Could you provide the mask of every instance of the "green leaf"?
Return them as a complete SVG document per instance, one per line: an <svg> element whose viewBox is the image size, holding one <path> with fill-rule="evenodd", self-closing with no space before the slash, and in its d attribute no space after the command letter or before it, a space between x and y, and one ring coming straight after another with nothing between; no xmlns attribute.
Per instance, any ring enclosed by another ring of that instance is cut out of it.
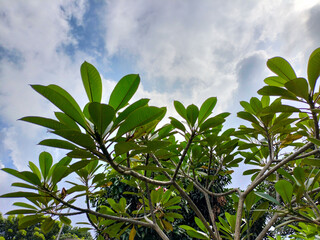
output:
<svg viewBox="0 0 320 240"><path fill-rule="evenodd" d="M185 126L178 120L173 117L168 117L172 120L170 122L172 125L174 127L181 130L181 131L185 132L186 130Z"/></svg>
<svg viewBox="0 0 320 240"><path fill-rule="evenodd" d="M255 125L260 125L258 120L250 113L249 112L245 112L241 111L243 112L238 112L237 115L238 117L251 122L252 123L257 124Z"/></svg>
<svg viewBox="0 0 320 240"><path fill-rule="evenodd" d="M55 186L60 180L61 182L61 179L67 176L68 174L69 176L70 170L69 172L69 167L65 166L57 166L54 170L52 174L52 178L51 181L53 186Z"/></svg>
<svg viewBox="0 0 320 240"><path fill-rule="evenodd" d="M89 100L91 102L101 102L102 92L102 84L100 75L96 68L91 64L85 61L81 66L80 70L83 84Z"/></svg>
<svg viewBox="0 0 320 240"><path fill-rule="evenodd" d="M70 166L70 170L73 172L77 171L84 168L85 167L89 164L93 162L92 160L81 160L77 162L76 162L71 165Z"/></svg>
<svg viewBox="0 0 320 240"><path fill-rule="evenodd" d="M42 174L43 178L46 180L50 169L52 165L53 160L51 155L47 152L41 152L39 156L39 164Z"/></svg>
<svg viewBox="0 0 320 240"><path fill-rule="evenodd" d="M59 220L63 223L67 225L70 225L71 224L71 220L67 217L61 215L60 217L59 215Z"/></svg>
<svg viewBox="0 0 320 240"><path fill-rule="evenodd" d="M199 111L198 107L193 104L192 104L188 106L186 110L187 117L188 123L189 121L192 127L193 127L199 115Z"/></svg>
<svg viewBox="0 0 320 240"><path fill-rule="evenodd" d="M31 185L25 183L21 183L15 182L17 183L12 183L11 186L25 188L30 189L37 190L39 189Z"/></svg>
<svg viewBox="0 0 320 240"><path fill-rule="evenodd" d="M35 198L42 197L41 195L31 192L26 192L16 191L18 192L9 193L1 195L0 198L21 198L19 197L26 198Z"/></svg>
<svg viewBox="0 0 320 240"><path fill-rule="evenodd" d="M50 217L48 218L46 218L44 222L41 225L41 229L45 234L49 232L53 227L55 223L55 221Z"/></svg>
<svg viewBox="0 0 320 240"><path fill-rule="evenodd" d="M250 169L245 171L244 170L243 175L250 175L260 171L262 169Z"/></svg>
<svg viewBox="0 0 320 240"><path fill-rule="evenodd" d="M292 80L291 80L285 83L285 87L291 92L295 94L295 95L304 99L307 101L309 101L309 93L307 80L303 78L297 78Z"/></svg>
<svg viewBox="0 0 320 240"><path fill-rule="evenodd" d="M269 195L265 193L261 192L255 192L256 195L262 198L267 199L267 200L272 202L275 203L275 204L280 206L280 203L275 199Z"/></svg>
<svg viewBox="0 0 320 240"><path fill-rule="evenodd" d="M128 152L131 150L133 150L140 149L141 147L135 143L133 142L120 142L116 144L114 148L115 150L116 156L118 156Z"/></svg>
<svg viewBox="0 0 320 240"><path fill-rule="evenodd" d="M292 93L285 89L279 87L273 86L266 86L258 90L258 94L262 95L273 96L279 96L285 99L294 100L298 101L298 98Z"/></svg>
<svg viewBox="0 0 320 240"><path fill-rule="evenodd" d="M106 129L112 121L115 115L115 110L110 106L105 104L101 104L96 102L93 102L89 104L88 109L90 115L93 122L94 123L98 133L102 137Z"/></svg>
<svg viewBox="0 0 320 240"><path fill-rule="evenodd" d="M195 218L195 222L197 225L202 231L207 233L208 231L205 226L199 218L195 217L194 220Z"/></svg>
<svg viewBox="0 0 320 240"><path fill-rule="evenodd" d="M288 113L299 112L301 111L297 108L287 105L283 105L279 99L277 99L268 107L264 108L261 113L261 114L265 114L276 113Z"/></svg>
<svg viewBox="0 0 320 240"><path fill-rule="evenodd" d="M31 209L36 210L38 209L34 206L23 202L16 202L12 204L16 206L17 206Z"/></svg>
<svg viewBox="0 0 320 240"><path fill-rule="evenodd" d="M84 149L75 149L67 153L67 156L71 158L79 158L83 159L88 158L95 158L95 156L88 151Z"/></svg>
<svg viewBox="0 0 320 240"><path fill-rule="evenodd" d="M63 124L65 125L70 129L77 130L75 131L80 131L80 129L76 122L74 120L64 113L60 112L55 112L55 115L58 120Z"/></svg>
<svg viewBox="0 0 320 240"><path fill-rule="evenodd" d="M121 125L117 133L117 137L121 136L126 133L133 130L138 127L146 124L151 122L151 121L155 120L163 114L164 110L156 107L152 107L146 106L137 109L128 115L128 116L125 120Z"/></svg>
<svg viewBox="0 0 320 240"><path fill-rule="evenodd" d="M209 98L201 105L198 118L198 124L200 125L212 112L217 102L217 98L216 97L213 97Z"/></svg>
<svg viewBox="0 0 320 240"><path fill-rule="evenodd" d="M19 229L25 229L29 226L34 225L42 221L43 219L44 218L40 215L31 215L27 216L24 216L20 218L19 219Z"/></svg>
<svg viewBox="0 0 320 240"><path fill-rule="evenodd" d="M33 173L37 175L40 180L41 178L41 174L39 169L38 168L33 162L29 161L29 167L32 171Z"/></svg>
<svg viewBox="0 0 320 240"><path fill-rule="evenodd" d="M245 101L240 101L240 105L245 109L245 111L251 114L255 114L254 110L253 110L251 105L249 105L251 104Z"/></svg>
<svg viewBox="0 0 320 240"><path fill-rule="evenodd" d="M147 165L149 166L142 165L138 165L140 166L133 167L132 170L138 171L143 170L147 170L155 172L165 171L166 172L171 172L172 170L165 168L155 166Z"/></svg>
<svg viewBox="0 0 320 240"><path fill-rule="evenodd" d="M295 167L297 168L294 168L293 174L295 178L298 182L297 181L298 186L304 186L304 183L306 179L304 178L306 178L305 173L303 169L304 168L299 167Z"/></svg>
<svg viewBox="0 0 320 240"><path fill-rule="evenodd" d="M67 141L58 139L46 139L37 144L51 147L65 149L69 150L73 150L77 148L77 146Z"/></svg>
<svg viewBox="0 0 320 240"><path fill-rule="evenodd" d="M78 145L90 150L95 149L95 144L93 140L89 135L73 130L57 130L52 133L54 133Z"/></svg>
<svg viewBox="0 0 320 240"><path fill-rule="evenodd" d="M284 201L284 202L289 203L291 202L293 193L293 187L291 183L285 180L280 180L275 184L275 188L276 190L280 195Z"/></svg>
<svg viewBox="0 0 320 240"><path fill-rule="evenodd" d="M308 79L312 93L313 92L316 85L316 82L320 75L320 48L318 48L312 52L309 59L307 72L308 74Z"/></svg>
<svg viewBox="0 0 320 240"><path fill-rule="evenodd" d="M123 77L117 84L111 94L109 101L109 105L114 108L115 112L116 112L127 104L132 97L136 91L138 87L140 82L140 78L138 74L131 74Z"/></svg>
<svg viewBox="0 0 320 240"><path fill-rule="evenodd" d="M177 101L174 101L174 106L177 112L180 116L186 120L187 120L187 114L186 110L184 106L181 102Z"/></svg>
<svg viewBox="0 0 320 240"><path fill-rule="evenodd" d="M38 211L37 210L25 209L17 209L19 210L14 210L6 212L7 215L12 215L27 214L34 214Z"/></svg>
<svg viewBox="0 0 320 240"><path fill-rule="evenodd" d="M269 202L262 202L261 204L257 206L257 207L252 214L253 223L258 219L263 216L268 209L269 205Z"/></svg>
<svg viewBox="0 0 320 240"><path fill-rule="evenodd" d="M40 186L41 184L41 182L39 178L35 173L27 171L23 171L19 173L24 176L28 182L33 184L37 186Z"/></svg>
<svg viewBox="0 0 320 240"><path fill-rule="evenodd" d="M135 227L133 226L130 232L129 236L129 240L134 240L136 233Z"/></svg>
<svg viewBox="0 0 320 240"><path fill-rule="evenodd" d="M266 77L268 78L264 79L264 82L270 86L283 87L284 85L284 84L288 81L280 77L276 76L271 76L273 77Z"/></svg>
<svg viewBox="0 0 320 240"><path fill-rule="evenodd" d="M208 119L203 123L201 124L200 128L200 132L207 130L207 129L216 127L220 125L225 122L225 119L222 117L218 115L214 117L212 117Z"/></svg>
<svg viewBox="0 0 320 240"><path fill-rule="evenodd" d="M253 96L250 100L250 104L252 108L255 113L259 113L262 109L262 104L258 98L254 97Z"/></svg>
<svg viewBox="0 0 320 240"><path fill-rule="evenodd" d="M67 126L63 124L58 121L52 119L40 117L34 116L30 116L28 117L24 117L18 120L20 120L38 125L51 129L56 130L62 129L66 129L68 128Z"/></svg>
<svg viewBox="0 0 320 240"><path fill-rule="evenodd" d="M296 75L293 69L289 63L284 59L280 57L275 57L268 60L267 63L268 68L280 77L288 81L293 79L296 78Z"/></svg>
<svg viewBox="0 0 320 240"><path fill-rule="evenodd" d="M46 98L66 114L71 118L77 122L83 127L86 128L86 125L83 114L80 108L73 98L67 93L62 89L57 86L53 88L53 85L46 86L38 85L32 85L32 88ZM62 91L64 91L64 94L62 94ZM56 90L59 88L61 90Z"/></svg>
<svg viewBox="0 0 320 240"><path fill-rule="evenodd" d="M147 105L150 100L151 99L140 99L129 106L122 112L121 112L115 120L114 123L114 125L116 125L118 124L126 118L130 113L139 108Z"/></svg>

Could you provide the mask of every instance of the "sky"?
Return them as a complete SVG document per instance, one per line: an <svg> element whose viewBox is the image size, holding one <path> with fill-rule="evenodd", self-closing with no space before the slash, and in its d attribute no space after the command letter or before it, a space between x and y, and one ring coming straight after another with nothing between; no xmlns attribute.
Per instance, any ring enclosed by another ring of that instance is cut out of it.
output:
<svg viewBox="0 0 320 240"><path fill-rule="evenodd" d="M248 101L263 85L263 79L273 74L266 68L266 61L273 56L282 56L290 62L299 76L306 76L306 68L309 55L312 51L320 46L320 2L316 0L232 0L228 1L218 0L165 0L161 1L139 0L134 1L124 0L66 0L52 1L34 0L28 1L8 0L0 0L0 168L8 167L26 171L29 160L37 164L39 152L49 151L56 161L63 156L64 152L36 145L43 139L53 137L46 129L17 120L25 116L38 116L53 117L53 112L58 110L31 89L30 84L56 84L67 90L83 107L87 101L80 77L80 66L84 60L92 63L102 75L104 89L103 98L105 103L117 81L126 74L140 73L141 83L135 98L151 98L150 104L157 106L168 106L167 116L177 116L173 107L173 100L180 100L185 106L193 103L199 106L207 98L215 96L219 99L214 113L225 111L232 112L226 124L231 127L237 127L241 121L236 118L236 113L242 109L238 101L244 100ZM13 191L11 184L15 179L0 170L0 194ZM248 178L243 178L241 168L235 174L233 186L245 187L248 183ZM0 213L12 209L12 199L0 199Z"/></svg>

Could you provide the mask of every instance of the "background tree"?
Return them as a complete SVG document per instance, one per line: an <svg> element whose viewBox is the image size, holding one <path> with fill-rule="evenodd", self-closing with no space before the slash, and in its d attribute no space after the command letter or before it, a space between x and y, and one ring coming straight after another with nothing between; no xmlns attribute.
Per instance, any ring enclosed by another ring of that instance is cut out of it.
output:
<svg viewBox="0 0 320 240"><path fill-rule="evenodd" d="M243 110L236 115L249 122L248 126L241 126L237 129L224 129L223 124L230 113L212 114L217 102L215 97L207 98L199 108L193 104L186 107L178 101L173 102L180 119L170 117L170 123L159 127L159 122L165 117L166 109L147 105L150 99L142 99L129 104L140 83L139 75L131 74L122 78L112 91L107 104L102 103L102 83L99 73L91 64L84 62L81 67L82 81L89 100L88 104L82 109L67 91L55 85L32 85L33 89L53 103L61 112L55 112L56 119L32 116L21 119L50 129L59 138L42 140L39 144L69 150L66 157L54 164L51 155L46 152L40 153L39 168L33 163L29 162L30 171L21 172L7 168L2 169L24 181L12 184L29 191L9 193L1 197L24 197L29 203L16 203L21 209L8 212L8 214L29 214L19 221L20 226L25 227L39 222L44 233L48 232L54 225L53 216L58 216L63 223L70 224L69 215L86 214L89 223L99 235L99 239L119 238L129 232L129 239L134 239L141 227L153 229L161 239L166 239L178 227L190 237L196 239L263 239L273 225L279 228L288 226L294 229L296 236L315 238L320 230L319 187L320 166L319 161L319 94L316 90L320 71L320 49L316 49L309 58L307 79L298 77L291 66L284 58L276 57L268 60L267 65L276 75L265 79L266 86L259 90L260 98L252 97L249 102L241 101ZM243 174L252 175L252 181L245 190L223 188L220 181L223 177L232 174L231 168L238 167L239 162L253 166ZM110 176L120 178L122 183L130 186L130 191L122 194L135 196L135 200L122 196L118 199L105 196L105 187L110 184ZM194 223L181 224L184 215L191 208L194 214ZM80 182L67 181L72 187L62 186L71 173L77 173ZM276 190L275 196L269 195L264 189L266 182ZM75 202L85 195L86 207L81 207ZM260 222L267 212L272 215L268 223ZM102 199L92 206L89 199ZM232 199L233 209L226 203ZM197 206L197 200L204 202ZM280 218L281 225L275 225ZM129 207L134 203L135 209Z"/></svg>

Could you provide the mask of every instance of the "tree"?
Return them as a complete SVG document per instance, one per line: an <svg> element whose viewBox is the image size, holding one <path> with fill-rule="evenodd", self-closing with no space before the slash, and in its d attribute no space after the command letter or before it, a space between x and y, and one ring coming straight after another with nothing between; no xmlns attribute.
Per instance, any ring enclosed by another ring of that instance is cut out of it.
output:
<svg viewBox="0 0 320 240"><path fill-rule="evenodd" d="M101 103L102 85L100 75L93 65L84 62L81 67L82 80L89 102L82 110L69 93L56 85L32 85L33 89L45 97L62 111L55 113L56 119L32 116L21 119L50 129L60 139L48 139L41 141L41 145L70 150L65 157L54 164L51 155L46 152L41 153L39 159L40 170L33 162L29 163L30 171L21 172L7 168L2 169L24 181L12 185L32 190L5 194L0 197L21 197L27 199L31 204L18 203L23 209L12 211L7 214L28 214L20 222L22 227L41 222L43 230L49 231L53 225L53 216L58 216L63 223L70 224L69 215L86 214L90 225L99 233L99 239L120 238L126 231L133 240L139 227L152 228L162 239L169 239L167 234L177 227L192 238L203 239L253 239L255 229L262 229L255 239L262 239L280 218L281 222L277 227L290 226L295 232L295 236L312 239L320 232L319 188L319 144L319 94L316 90L320 71L320 48L314 51L309 58L307 78L298 77L289 63L281 57L270 58L266 65L277 75L265 79L266 86L259 90L262 99L254 97L248 102L241 101L243 110L236 115L249 122L249 126L241 126L237 129L222 129L229 112L211 116L218 99L214 97L208 98L199 108L192 104L186 107L180 101L174 101L174 106L181 119L170 117L170 123L159 127L159 122L165 117L166 109L147 105L150 99L142 99L129 104L140 83L139 75L131 74L122 78L114 88L107 104ZM136 209L132 210L126 198L110 199L93 209L89 200L103 196L104 188L110 184L110 176L121 176L121 182L135 189L126 193L136 198ZM232 174L230 168L237 167L240 162L255 167L243 173L252 176L252 181L246 189L216 189L215 184L220 177ZM194 187L205 200L205 214L190 196L190 191ZM193 226L178 224L187 210L191 208L196 215ZM69 182L71 187L62 184L73 173L77 173L81 183ZM217 210L225 205L227 198L232 200L233 208L223 212ZM274 196L267 194L262 186L267 183L277 191ZM76 202L81 195L85 197L86 207L79 207ZM271 216L268 222L262 221L257 225L258 221L266 212ZM182 209L180 201L186 201L188 208Z"/></svg>
<svg viewBox="0 0 320 240"><path fill-rule="evenodd" d="M50 231L46 233L42 232L41 227L39 223L29 226L23 229L19 228L19 222L23 217L23 215L11 215L7 218L3 218L2 214L0 212L0 240L2 236L4 240L8 240L12 239L19 240L31 239L35 240L39 240L50 239L55 240L62 226L62 223L58 221L55 222ZM60 236L60 240L71 238L76 239L84 239L88 240L93 239L88 231L82 231L78 228L67 226L63 226L62 233Z"/></svg>

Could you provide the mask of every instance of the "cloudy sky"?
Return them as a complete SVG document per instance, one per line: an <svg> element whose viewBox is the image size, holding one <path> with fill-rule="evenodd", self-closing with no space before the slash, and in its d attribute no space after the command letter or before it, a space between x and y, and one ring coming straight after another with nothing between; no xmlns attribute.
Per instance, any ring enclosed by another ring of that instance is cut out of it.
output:
<svg viewBox="0 0 320 240"><path fill-rule="evenodd" d="M305 76L307 59L312 50L320 46L320 4L318 0L234 0L226 1L218 0L198 1L192 0L160 1L140 0L88 1L84 0L36 1L0 0L0 167L8 167L25 170L29 161L37 162L40 151L50 151L54 157L61 157L61 152L38 146L37 143L49 136L46 130L17 120L24 116L37 115L51 117L56 109L30 88L29 84L57 84L69 91L82 106L87 102L80 78L80 65L85 60L95 65L103 77L105 102L116 82L123 76L130 73L139 73L141 77L141 85L136 98L144 97L151 98L151 104L159 106L169 106L169 115L174 114L172 104L173 100L179 100L186 105L193 103L200 105L207 97L218 96L216 112L227 111L232 113L227 124L234 127L239 123L234 114L240 110L239 100L249 100L263 84L263 79L271 74L266 67L267 59L276 56L281 56L289 60L300 76ZM0 175L0 194L12 191L10 185L13 179L1 170ZM12 201L0 199L0 211L5 212L11 208ZM239 172L236 183L247 184Z"/></svg>

